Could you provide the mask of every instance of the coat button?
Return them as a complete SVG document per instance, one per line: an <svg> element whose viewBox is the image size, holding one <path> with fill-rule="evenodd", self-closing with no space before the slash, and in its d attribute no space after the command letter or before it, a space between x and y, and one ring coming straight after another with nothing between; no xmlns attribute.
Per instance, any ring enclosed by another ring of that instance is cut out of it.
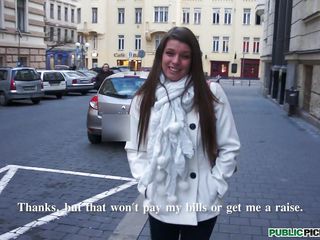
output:
<svg viewBox="0 0 320 240"><path fill-rule="evenodd" d="M195 179L196 177L196 173L195 172L191 172L190 174L190 178Z"/></svg>
<svg viewBox="0 0 320 240"><path fill-rule="evenodd" d="M189 127L192 131L193 130L196 128L196 124L192 123L189 125Z"/></svg>

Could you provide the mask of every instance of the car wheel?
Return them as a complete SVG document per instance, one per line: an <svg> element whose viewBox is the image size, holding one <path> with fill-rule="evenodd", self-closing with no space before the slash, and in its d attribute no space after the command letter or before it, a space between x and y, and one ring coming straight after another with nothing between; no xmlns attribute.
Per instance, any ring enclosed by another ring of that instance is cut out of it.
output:
<svg viewBox="0 0 320 240"><path fill-rule="evenodd" d="M31 98L31 100L33 103L34 104L39 104L40 102L40 98Z"/></svg>
<svg viewBox="0 0 320 240"><path fill-rule="evenodd" d="M87 133L88 137L88 141L89 140L91 144L97 144L101 143L101 135L97 135L89 133Z"/></svg>
<svg viewBox="0 0 320 240"><path fill-rule="evenodd" d="M62 98L62 94L58 94L56 95L57 99L61 99Z"/></svg>
<svg viewBox="0 0 320 240"><path fill-rule="evenodd" d="M6 96L5 93L1 92L0 93L0 105L5 106L7 106L10 102Z"/></svg>

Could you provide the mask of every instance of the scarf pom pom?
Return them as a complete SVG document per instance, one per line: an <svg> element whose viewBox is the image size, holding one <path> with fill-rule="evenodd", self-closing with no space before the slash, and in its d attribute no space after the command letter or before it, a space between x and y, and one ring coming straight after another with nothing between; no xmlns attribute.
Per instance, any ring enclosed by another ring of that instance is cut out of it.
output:
<svg viewBox="0 0 320 240"><path fill-rule="evenodd" d="M168 203L171 204L176 204L177 202L177 196L173 195L169 196L167 198Z"/></svg>
<svg viewBox="0 0 320 240"><path fill-rule="evenodd" d="M168 163L168 159L166 158L162 155L157 159L157 161L158 165L162 168L165 168Z"/></svg>
<svg viewBox="0 0 320 240"><path fill-rule="evenodd" d="M168 128L171 133L176 134L177 134L180 128L181 128L181 124L178 122L173 122L175 123L171 123L169 126L169 128Z"/></svg>
<svg viewBox="0 0 320 240"><path fill-rule="evenodd" d="M165 172L166 171L161 170L157 172L156 177L156 181L159 182L163 182L163 180L164 180L166 175Z"/></svg>
<svg viewBox="0 0 320 240"><path fill-rule="evenodd" d="M180 189L184 191L186 191L189 187L189 183L186 181L179 181L178 185L179 189Z"/></svg>

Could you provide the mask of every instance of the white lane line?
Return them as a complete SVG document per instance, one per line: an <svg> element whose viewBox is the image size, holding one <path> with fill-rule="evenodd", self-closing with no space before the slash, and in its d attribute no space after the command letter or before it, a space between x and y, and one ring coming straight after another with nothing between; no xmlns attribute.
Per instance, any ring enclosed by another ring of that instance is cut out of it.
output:
<svg viewBox="0 0 320 240"><path fill-rule="evenodd" d="M117 180L132 181L136 181L135 179L131 178L117 176L107 175L97 174L81 172L70 171L66 170L52 169L48 168L32 167L16 165L8 165L10 169L11 168L16 168L20 169L37 171L46 172L57 173L74 175L81 176L91 177L100 178Z"/></svg>
<svg viewBox="0 0 320 240"><path fill-rule="evenodd" d="M12 167L8 169L6 174L4 175L0 181L0 195L4 189L10 181L15 174L18 169L19 168L13 167Z"/></svg>
<svg viewBox="0 0 320 240"><path fill-rule="evenodd" d="M65 208L31 222L21 227L19 227L1 235L0 234L0 239L3 240L15 239L16 238L33 228L36 227L46 224L52 221L60 218L65 216L73 209L78 206L84 207L88 205L96 202L114 194L121 191L126 189L136 184L136 181L131 181L126 183L106 191L96 195L81 202L72 205L69 211Z"/></svg>
<svg viewBox="0 0 320 240"><path fill-rule="evenodd" d="M1 173L8 170L10 167L10 165L8 165L0 169L0 173Z"/></svg>

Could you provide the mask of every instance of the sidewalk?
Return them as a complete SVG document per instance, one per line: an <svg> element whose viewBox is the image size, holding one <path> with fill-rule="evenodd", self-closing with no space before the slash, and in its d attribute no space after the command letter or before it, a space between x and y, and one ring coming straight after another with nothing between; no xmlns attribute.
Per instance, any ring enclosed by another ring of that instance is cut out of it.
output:
<svg viewBox="0 0 320 240"><path fill-rule="evenodd" d="M225 208L218 220L211 238L215 240L255 240L276 239L278 238L268 238L268 227L283 228L287 227L294 228L302 227L307 228L320 228L320 163L319 159L320 151L320 131L299 118L289 118L284 111L271 101L263 97L260 92L260 80L250 85L237 83L233 86L232 81L222 81L222 85L226 91L231 103L242 145L241 153L238 159L238 171L229 181L229 190L225 197L225 206L241 206L241 210L228 214ZM149 228L145 215L137 213L129 213L121 222L110 239L134 239L145 240L150 239ZM134 226L129 232L124 229ZM300 238L288 238L292 239L302 239Z"/></svg>

